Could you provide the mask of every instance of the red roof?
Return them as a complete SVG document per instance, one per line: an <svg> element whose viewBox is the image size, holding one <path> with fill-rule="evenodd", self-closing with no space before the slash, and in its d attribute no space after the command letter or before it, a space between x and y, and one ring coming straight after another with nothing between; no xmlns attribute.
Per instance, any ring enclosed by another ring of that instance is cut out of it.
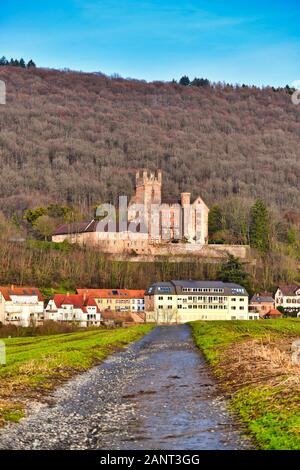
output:
<svg viewBox="0 0 300 470"><path fill-rule="evenodd" d="M126 298L133 299L140 299L144 298L145 290L140 290L118 289L77 289L77 293L82 295L86 295L95 298L110 298L121 299L119 298L126 299Z"/></svg>
<svg viewBox="0 0 300 470"><path fill-rule="evenodd" d="M10 301L11 300L11 296L37 296L39 301L43 301L44 299L41 293L38 288L32 287L25 287L27 286L17 287L13 285L9 287L0 287L0 291L6 301Z"/></svg>
<svg viewBox="0 0 300 470"><path fill-rule="evenodd" d="M100 311L93 297L89 297L85 295L75 294L55 294L52 299L54 302L57 308L59 308L63 305L72 305L76 308L81 309L85 312L87 311L86 307L91 306L97 307L97 312L99 313Z"/></svg>
<svg viewBox="0 0 300 470"><path fill-rule="evenodd" d="M275 309L271 309L267 314L267 315L274 316L282 316L282 314L279 310Z"/></svg>

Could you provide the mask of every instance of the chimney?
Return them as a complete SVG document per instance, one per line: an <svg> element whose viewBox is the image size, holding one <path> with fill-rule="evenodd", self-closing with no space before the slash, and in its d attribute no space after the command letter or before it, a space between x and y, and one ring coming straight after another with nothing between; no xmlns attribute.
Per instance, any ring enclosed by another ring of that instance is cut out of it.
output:
<svg viewBox="0 0 300 470"><path fill-rule="evenodd" d="M87 292L85 291L83 295L84 304L86 302L87 296Z"/></svg>
<svg viewBox="0 0 300 470"><path fill-rule="evenodd" d="M14 287L15 287L12 283L11 285L11 290L14 291Z"/></svg>
<svg viewBox="0 0 300 470"><path fill-rule="evenodd" d="M182 194L181 192L181 204L182 208L184 206L189 206L190 204L191 193L187 192L183 192Z"/></svg>

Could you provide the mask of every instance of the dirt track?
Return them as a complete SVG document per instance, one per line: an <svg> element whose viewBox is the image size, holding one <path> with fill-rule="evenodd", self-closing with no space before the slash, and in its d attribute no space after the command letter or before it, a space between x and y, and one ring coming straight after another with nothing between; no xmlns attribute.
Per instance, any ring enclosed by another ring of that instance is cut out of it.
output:
<svg viewBox="0 0 300 470"><path fill-rule="evenodd" d="M221 449L243 449L251 447L249 441L243 437L238 425L226 410L226 402L220 393L203 358L194 345L189 327L185 325L157 328L148 335L122 352L112 355L100 365L73 379L57 390L49 399L48 404L33 404L27 418L17 425L11 425L0 431L0 449L166 449L170 450Z"/></svg>

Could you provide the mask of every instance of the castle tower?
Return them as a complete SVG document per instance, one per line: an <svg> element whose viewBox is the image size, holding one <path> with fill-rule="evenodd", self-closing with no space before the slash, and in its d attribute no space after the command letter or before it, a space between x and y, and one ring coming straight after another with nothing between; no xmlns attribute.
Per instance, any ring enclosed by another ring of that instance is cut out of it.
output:
<svg viewBox="0 0 300 470"><path fill-rule="evenodd" d="M162 181L162 173L160 169L155 173L144 170L142 172L138 171L136 174L136 191L135 195L131 199L129 205L128 212L128 216L129 220L137 220L137 205L142 205L144 214L143 218L147 225L147 230L150 235L151 231L151 227L154 222L151 218L151 205L161 205Z"/></svg>
<svg viewBox="0 0 300 470"><path fill-rule="evenodd" d="M152 172L149 173L146 169L142 172L136 172L136 195L133 201L137 204L143 204L145 207L150 209L151 204L161 204L162 178L162 173L159 169L156 174Z"/></svg>

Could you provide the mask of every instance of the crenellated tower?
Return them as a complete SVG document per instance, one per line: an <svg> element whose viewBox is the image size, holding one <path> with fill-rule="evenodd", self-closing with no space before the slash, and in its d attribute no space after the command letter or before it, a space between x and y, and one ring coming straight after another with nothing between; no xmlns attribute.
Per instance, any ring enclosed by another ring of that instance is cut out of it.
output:
<svg viewBox="0 0 300 470"><path fill-rule="evenodd" d="M151 204L161 204L162 182L162 174L161 169L154 173L144 170L141 172L137 171L136 176L136 194L133 201L137 204L143 204L147 208L151 206Z"/></svg>

